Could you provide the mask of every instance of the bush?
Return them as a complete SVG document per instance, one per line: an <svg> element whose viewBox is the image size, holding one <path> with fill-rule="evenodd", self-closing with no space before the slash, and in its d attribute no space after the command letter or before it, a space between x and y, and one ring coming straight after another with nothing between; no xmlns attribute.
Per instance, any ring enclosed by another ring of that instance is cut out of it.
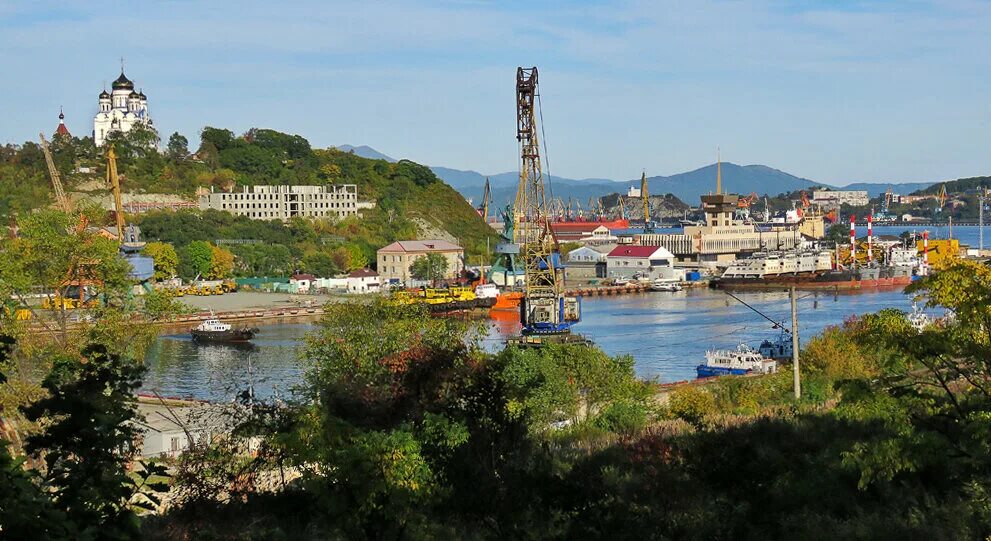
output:
<svg viewBox="0 0 991 541"><path fill-rule="evenodd" d="M675 416L699 428L707 417L716 411L715 397L707 390L696 386L686 386L673 392L669 399L669 410Z"/></svg>

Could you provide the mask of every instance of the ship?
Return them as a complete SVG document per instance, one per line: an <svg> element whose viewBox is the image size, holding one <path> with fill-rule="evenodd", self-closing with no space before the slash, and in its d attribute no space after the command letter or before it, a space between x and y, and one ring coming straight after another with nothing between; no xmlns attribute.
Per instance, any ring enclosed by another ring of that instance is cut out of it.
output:
<svg viewBox="0 0 991 541"><path fill-rule="evenodd" d="M703 378L730 375L742 375L754 373L761 374L772 373L777 370L777 362L768 358L745 344L740 344L736 350L727 351L723 350L710 351L706 352L706 362L697 366L696 370L698 378Z"/></svg>
<svg viewBox="0 0 991 541"><path fill-rule="evenodd" d="M912 281L914 266L908 261L893 260L888 264L873 264L851 268L835 268L831 252L827 250L795 252L757 252L748 258L735 260L721 276L712 280L712 287L727 289L774 289L794 287L800 289L856 290L865 288L909 285Z"/></svg>
<svg viewBox="0 0 991 541"><path fill-rule="evenodd" d="M190 331L193 340L199 342L219 342L242 343L250 341L260 331L256 328L235 328L231 325L212 318L205 321Z"/></svg>

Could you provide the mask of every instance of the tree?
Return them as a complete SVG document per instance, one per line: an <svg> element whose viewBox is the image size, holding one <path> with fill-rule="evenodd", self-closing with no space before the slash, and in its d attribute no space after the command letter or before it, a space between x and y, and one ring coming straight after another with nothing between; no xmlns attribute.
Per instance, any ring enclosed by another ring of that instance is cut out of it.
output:
<svg viewBox="0 0 991 541"><path fill-rule="evenodd" d="M169 138L166 149L166 154L169 159L174 160L180 160L185 158L189 155L188 144L188 139L178 132L174 132Z"/></svg>
<svg viewBox="0 0 991 541"><path fill-rule="evenodd" d="M110 353L101 344L83 348L80 359L70 354L59 358L42 384L49 395L24 408L25 417L34 422L44 422L45 431L27 438L25 450L43 459L46 466L44 481L52 492L52 500L78 528L78 538L134 538L138 531L137 518L127 505L133 494L133 483L127 474L137 430L133 422L137 417L135 392L139 386L144 369L141 364Z"/></svg>
<svg viewBox="0 0 991 541"><path fill-rule="evenodd" d="M180 248L179 253L179 274L183 279L190 280L194 279L198 276L202 277L210 273L213 256L213 246L208 242L200 240L196 240Z"/></svg>
<svg viewBox="0 0 991 541"><path fill-rule="evenodd" d="M154 241L146 244L143 250L144 255L151 257L154 261L154 278L157 280L163 280L171 278L175 276L178 270L179 260L178 256L172 244Z"/></svg>
<svg viewBox="0 0 991 541"><path fill-rule="evenodd" d="M410 273L415 279L435 282L446 277L449 265L446 257L440 254L432 253L428 253L417 258L410 267Z"/></svg>
<svg viewBox="0 0 991 541"><path fill-rule="evenodd" d="M826 233L825 241L835 244L849 244L849 226L842 223L836 223L829 227Z"/></svg>
<svg viewBox="0 0 991 541"><path fill-rule="evenodd" d="M306 272L311 273L319 277L331 277L338 274L342 271L337 265L333 257L329 254L325 252L314 252L305 256L302 262L303 268Z"/></svg>
<svg viewBox="0 0 991 541"><path fill-rule="evenodd" d="M223 248L216 246L211 246L211 255L209 269L207 276L212 279L221 279L230 277L234 267L234 255L229 251Z"/></svg>

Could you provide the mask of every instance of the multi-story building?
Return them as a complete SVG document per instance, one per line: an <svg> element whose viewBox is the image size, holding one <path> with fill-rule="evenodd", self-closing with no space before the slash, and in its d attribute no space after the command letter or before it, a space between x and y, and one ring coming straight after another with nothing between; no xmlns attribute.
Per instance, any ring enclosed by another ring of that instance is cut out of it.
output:
<svg viewBox="0 0 991 541"><path fill-rule="evenodd" d="M428 254L440 254L448 260L446 278L455 278L461 269L464 252L462 247L444 240L412 240L410 241L398 241L377 250L377 266L379 275L383 282L397 282L410 285L413 279L410 272L410 268L417 259Z"/></svg>
<svg viewBox="0 0 991 541"><path fill-rule="evenodd" d="M869 202L868 192L861 190L813 190L813 203L829 207L837 207L844 204L852 206L866 206Z"/></svg>
<svg viewBox="0 0 991 541"><path fill-rule="evenodd" d="M199 208L220 210L254 219L287 221L293 217L342 219L351 216L358 216L357 186L353 184L344 185L315 186L259 185L244 188L239 192L216 192L212 190L200 196Z"/></svg>

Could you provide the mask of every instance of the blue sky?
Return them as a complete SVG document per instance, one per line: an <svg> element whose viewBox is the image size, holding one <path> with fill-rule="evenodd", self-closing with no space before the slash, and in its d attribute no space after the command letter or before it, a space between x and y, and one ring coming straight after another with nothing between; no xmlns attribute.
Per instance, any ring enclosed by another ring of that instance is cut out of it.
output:
<svg viewBox="0 0 991 541"><path fill-rule="evenodd" d="M0 142L20 142L54 129L60 104L73 134L89 133L101 87L118 76L120 55L125 57L127 75L143 88L163 139L176 130L193 139L204 125L227 127L239 133L257 125L303 135L315 146L364 143L397 158L492 173L516 169L514 82L516 66L539 66L549 165L556 176L630 179L641 173L668 175L712 163L718 145L725 160L743 164L759 163L829 183L925 181L991 173L991 3L982 1L900 2L731 1L527 2L514 1L352 2L72 2L0 0L0 104Z"/></svg>

